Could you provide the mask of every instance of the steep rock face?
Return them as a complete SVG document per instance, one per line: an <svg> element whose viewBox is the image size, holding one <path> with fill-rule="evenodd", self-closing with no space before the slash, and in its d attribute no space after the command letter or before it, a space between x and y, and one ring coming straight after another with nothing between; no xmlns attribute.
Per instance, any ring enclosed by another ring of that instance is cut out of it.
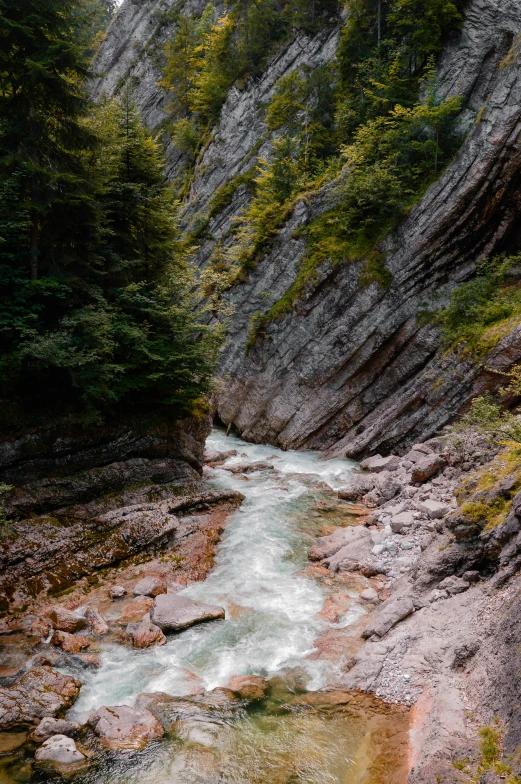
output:
<svg viewBox="0 0 521 784"><path fill-rule="evenodd" d="M360 264L323 265L318 283L287 317L272 324L249 352L245 350L252 314L266 312L292 282L304 249L302 242L292 239L292 229L323 209L324 193L309 205L300 204L271 254L262 261L247 284L234 288L229 297L236 310L221 367L223 381L217 404L220 417L226 423L234 423L244 437L255 441L274 441L285 447L329 448L335 454L357 455L404 446L431 435L451 418L472 394L492 383L475 364L439 356L437 328L420 325L415 317L434 295L446 291L471 272L477 259L496 251L516 247L516 224L519 213L521 68L515 36L521 22L521 9L516 3L493 0L473 0L467 9L465 29L446 51L439 70L440 96L459 93L468 101L469 111L480 112L456 160L427 192L395 236L383 242L387 267L394 278L388 290L359 284ZM494 352L494 360L504 366L520 358L521 347L517 328Z"/></svg>
<svg viewBox="0 0 521 784"><path fill-rule="evenodd" d="M294 282L305 251L305 243L293 232L329 207L332 197L331 187L299 202L273 248L244 282L233 287L226 296L233 310L227 344L222 355L216 406L222 422L234 425L247 440L275 442L286 448L324 448L332 454L353 455L403 448L436 432L475 394L498 384L498 378L469 360L440 354L438 328L417 322L418 311L441 303L455 285L472 273L477 260L491 253L517 249L516 223L519 215L521 89L518 34L521 24L521 7L513 0L469 0L463 31L447 45L438 67L438 96L461 94L467 103L460 122L469 133L457 158L412 211L398 232L380 246L393 279L389 289L359 285L361 263L322 264L318 280L289 314L275 322L247 349L252 317L266 313ZM223 183L248 170L258 154L269 157L271 141L262 117L278 78L305 64L315 68L334 59L339 31L330 29L311 39L303 36L281 48L271 59L263 76L231 90L210 142L196 168L184 214L184 224L192 228L207 217L212 196ZM131 55L133 37L141 39L159 5L148 2L137 9L127 0L107 37L99 61L108 73L95 87L95 94L115 91ZM132 71L132 89L149 125L158 126L157 106L164 110L165 98L151 80L160 77L144 47ZM241 185L224 211L211 217L194 260L204 266L218 240L228 243L231 221L248 203L247 189ZM521 357L521 342L517 326L484 362L485 366L503 370ZM168 175L173 178L177 172L174 153L169 149Z"/></svg>

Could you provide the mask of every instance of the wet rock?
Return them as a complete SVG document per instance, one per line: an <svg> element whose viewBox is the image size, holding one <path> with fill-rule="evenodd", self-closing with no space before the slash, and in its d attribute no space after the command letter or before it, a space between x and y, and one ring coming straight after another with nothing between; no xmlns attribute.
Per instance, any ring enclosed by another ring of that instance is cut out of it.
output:
<svg viewBox="0 0 521 784"><path fill-rule="evenodd" d="M59 607L55 607L48 612L47 615L53 625L54 629L69 633L74 633L83 629L87 626L87 621L73 612L64 608Z"/></svg>
<svg viewBox="0 0 521 784"><path fill-rule="evenodd" d="M164 733L163 727L149 710L133 708L126 706L117 706L111 707L103 706L89 717L88 722L105 746L113 750L136 749L142 749L152 740L161 738Z"/></svg>
<svg viewBox="0 0 521 784"><path fill-rule="evenodd" d="M86 610L85 615L91 630L94 635L101 636L108 633L110 629L108 623L96 607L88 607Z"/></svg>
<svg viewBox="0 0 521 784"><path fill-rule="evenodd" d="M209 466L216 465L220 465L229 458L237 455L237 450L230 450L221 452L216 450L206 450L205 453L205 464Z"/></svg>
<svg viewBox="0 0 521 784"><path fill-rule="evenodd" d="M230 690L241 699L252 701L262 699L265 695L267 688L267 683L264 678L257 676L249 675L251 676L236 676L231 678L228 684Z"/></svg>
<svg viewBox="0 0 521 784"><path fill-rule="evenodd" d="M324 605L318 616L332 623L338 623L343 615L353 606L353 598L348 594L336 594L325 599Z"/></svg>
<svg viewBox="0 0 521 784"><path fill-rule="evenodd" d="M441 468L445 467L447 463L444 457L440 455L432 454L424 457L415 464L411 473L411 478L413 482L424 483L436 474Z"/></svg>
<svg viewBox="0 0 521 784"><path fill-rule="evenodd" d="M443 518L445 514L449 511L449 506L447 505L431 499L428 499L419 503L419 505L421 510L427 513L428 517L431 519L436 519Z"/></svg>
<svg viewBox="0 0 521 784"><path fill-rule="evenodd" d="M259 461L251 463L244 462L225 467L226 470L231 472L235 474L242 473L252 473L258 471L269 470L274 468L274 465L270 463Z"/></svg>
<svg viewBox="0 0 521 784"><path fill-rule="evenodd" d="M38 723L44 716L51 716L56 717L65 712L73 703L79 694L80 682L70 676L59 673L48 667L43 666L34 668L23 675L13 686L0 688L0 730L5 730L20 726L27 726Z"/></svg>
<svg viewBox="0 0 521 784"><path fill-rule="evenodd" d="M150 597L140 596L131 601L125 608L118 620L119 624L123 625L140 622L144 615L151 610L154 603L154 600Z"/></svg>
<svg viewBox="0 0 521 784"><path fill-rule="evenodd" d="M80 653L74 654L64 655L58 658L54 665L61 667L63 666L72 667L77 667L81 669L98 669L102 666L102 661L99 655L95 654L87 654Z"/></svg>
<svg viewBox="0 0 521 784"><path fill-rule="evenodd" d="M73 735L80 731L80 725L75 722L69 721L65 719L58 719L51 717L46 717L41 720L36 729L31 734L31 739L39 743L41 743L54 735Z"/></svg>
<svg viewBox="0 0 521 784"><path fill-rule="evenodd" d="M49 618L37 618L31 625L30 629L31 633L45 640L49 635L53 627L53 626Z"/></svg>
<svg viewBox="0 0 521 784"><path fill-rule="evenodd" d="M134 647L141 649L156 646L161 646L167 643L166 638L161 629L156 625L151 622L149 613L147 613L138 624L129 624L126 633L132 639Z"/></svg>
<svg viewBox="0 0 521 784"><path fill-rule="evenodd" d="M439 585L439 590L445 590L452 596L461 593L465 591L470 587L468 582L461 578L452 575L444 579Z"/></svg>
<svg viewBox="0 0 521 784"><path fill-rule="evenodd" d="M144 577L134 586L133 593L134 596L147 596L153 598L161 594L167 594L167 585L166 581L162 576L156 575L150 575Z"/></svg>
<svg viewBox="0 0 521 784"><path fill-rule="evenodd" d="M15 681L23 672L23 668L4 665L0 665L0 686L9 685Z"/></svg>
<svg viewBox="0 0 521 784"><path fill-rule="evenodd" d="M51 639L52 644L57 646L67 652L78 653L85 648L89 647L90 643L88 639L81 635L76 635L61 631L55 631Z"/></svg>
<svg viewBox="0 0 521 784"><path fill-rule="evenodd" d="M77 748L74 740L62 734L57 734L47 739L39 749L35 752L35 762L39 765L52 768L59 773L65 773L86 763L86 758Z"/></svg>
<svg viewBox="0 0 521 784"><path fill-rule="evenodd" d="M374 635L381 638L392 628L398 623L413 613L415 609L413 601L411 597L406 596L389 599L378 609L373 613L368 624L362 633L362 637L366 639Z"/></svg>
<svg viewBox="0 0 521 784"><path fill-rule="evenodd" d="M127 592L125 588L121 586L112 586L109 591L109 595L112 600L117 600L123 598Z"/></svg>
<svg viewBox="0 0 521 784"><path fill-rule="evenodd" d="M181 630L198 623L225 618L225 612L222 607L196 602L188 598L173 594L162 594L155 598L150 614L150 620L164 632Z"/></svg>

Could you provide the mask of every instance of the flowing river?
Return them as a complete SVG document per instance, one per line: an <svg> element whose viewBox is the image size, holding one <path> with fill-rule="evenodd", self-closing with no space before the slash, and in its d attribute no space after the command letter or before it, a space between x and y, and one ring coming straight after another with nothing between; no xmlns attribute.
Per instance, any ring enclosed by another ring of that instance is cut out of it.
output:
<svg viewBox="0 0 521 784"><path fill-rule="evenodd" d="M88 784L218 784L381 784L402 781L391 773L400 754L389 738L402 731L403 717L378 708L372 698L360 698L360 705L340 706L300 705L298 696L334 683L341 673L334 661L314 657L314 641L329 629L346 627L366 612L355 589L343 588L353 599L335 625L318 616L332 590L327 584L306 573L308 547L327 524L347 524L335 518L336 494L331 492L349 483L353 464L343 459L325 461L317 452L283 452L272 447L253 445L215 430L206 444L210 450L238 452L221 467L209 470L207 479L214 488L239 490L246 497L241 507L228 519L212 571L204 582L190 585L180 593L197 600L226 607L226 620L202 624L170 637L166 646L140 651L113 641L101 645L102 668L81 674L82 686L79 698L68 717L82 722L101 705L133 705L139 693L161 692L178 696L189 694L195 675L207 691L225 685L232 676L252 674L271 680L268 699L233 714L221 713L168 735L142 752L108 755L75 780ZM274 468L236 475L225 468L244 462L264 461Z"/></svg>

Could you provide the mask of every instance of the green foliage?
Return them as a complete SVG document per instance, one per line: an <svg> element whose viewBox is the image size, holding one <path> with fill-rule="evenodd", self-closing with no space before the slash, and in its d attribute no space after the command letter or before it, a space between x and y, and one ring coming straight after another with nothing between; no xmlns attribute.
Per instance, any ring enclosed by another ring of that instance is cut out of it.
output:
<svg viewBox="0 0 521 784"><path fill-rule="evenodd" d="M65 81L45 106L48 84L36 81L28 100L17 103L15 89L20 70L13 68L12 84L5 73L3 101L13 100L13 121L34 129L35 111L39 127L34 146L14 134L10 120L2 120L0 142L0 296L0 347L1 393L6 408L81 412L90 422L109 412L155 406L171 406L176 413L189 410L209 388L216 348L216 336L199 325L191 272L177 242L173 195L164 182L164 163L157 144L145 131L128 96L99 109L88 119L82 114L87 108L79 87L61 76L61 52L69 41L66 33L76 40L75 9L71 5L68 29L61 28L59 45L45 48L48 72L55 71L55 81ZM28 20L40 25L38 14ZM57 53L56 63L50 60L53 50Z"/></svg>
<svg viewBox="0 0 521 784"><path fill-rule="evenodd" d="M515 267L521 263L521 255L508 257L500 256L480 261L475 278L461 285L453 292L450 305L439 314L442 331L442 340L447 347L453 348L459 344L465 344L466 349L477 357L482 356L499 341L503 333L502 327L521 316L521 291L515 275Z"/></svg>

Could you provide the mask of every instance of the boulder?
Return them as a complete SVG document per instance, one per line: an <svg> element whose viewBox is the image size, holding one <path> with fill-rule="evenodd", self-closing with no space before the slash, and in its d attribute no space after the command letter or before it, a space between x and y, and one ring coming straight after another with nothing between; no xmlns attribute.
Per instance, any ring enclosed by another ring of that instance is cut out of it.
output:
<svg viewBox="0 0 521 784"><path fill-rule="evenodd" d="M127 635L132 639L134 647L141 649L156 646L161 646L167 643L166 638L161 629L150 621L150 613L145 614L140 622L136 624L129 624L126 631Z"/></svg>
<svg viewBox="0 0 521 784"><path fill-rule="evenodd" d="M365 474L355 475L351 484L344 488L339 489L337 494L340 499L352 502L360 501L366 494L374 489L376 482L376 478L372 475Z"/></svg>
<svg viewBox="0 0 521 784"><path fill-rule="evenodd" d="M398 597L389 599L374 612L369 623L362 633L362 637L367 639L373 635L382 638L392 628L398 623L413 613L415 609L413 601L411 597L408 596L404 597Z"/></svg>
<svg viewBox="0 0 521 784"><path fill-rule="evenodd" d="M125 624L140 622L144 615L150 611L155 601L150 597L140 596L131 601L124 609L117 622L122 625L127 625Z"/></svg>
<svg viewBox="0 0 521 784"><path fill-rule="evenodd" d="M465 591L470 587L468 582L461 578L452 575L445 578L439 585L439 590L445 590L451 595L455 595L461 593Z"/></svg>
<svg viewBox="0 0 521 784"><path fill-rule="evenodd" d="M40 744L54 735L73 735L80 730L80 725L75 722L69 721L65 719L57 719L49 716L42 719L35 730L31 734L30 738Z"/></svg>
<svg viewBox="0 0 521 784"><path fill-rule="evenodd" d="M419 503L420 509L425 512L430 519L440 519L444 517L444 515L448 513L449 509L449 505L430 499L428 499Z"/></svg>
<svg viewBox="0 0 521 784"><path fill-rule="evenodd" d="M136 749L142 749L152 740L161 738L164 733L163 727L150 711L126 706L109 707L103 706L89 717L88 722L105 746L113 750Z"/></svg>
<svg viewBox="0 0 521 784"><path fill-rule="evenodd" d="M48 637L53 627L53 626L49 618L38 618L34 621L33 621L30 628L31 634L38 636L44 640Z"/></svg>
<svg viewBox="0 0 521 784"><path fill-rule="evenodd" d="M257 461L252 463L244 462L224 467L229 471L235 474L244 473L249 473L266 470L273 469L274 465L270 463L261 461Z"/></svg>
<svg viewBox="0 0 521 784"><path fill-rule="evenodd" d="M223 452L215 450L206 450L205 453L205 457L204 461L206 465L210 466L215 465L219 465L229 458L237 455L237 450L231 450Z"/></svg>
<svg viewBox="0 0 521 784"><path fill-rule="evenodd" d="M48 612L47 615L53 625L54 629L69 633L74 633L83 629L88 625L86 619L77 615L73 612L64 608L59 607L55 607Z"/></svg>
<svg viewBox="0 0 521 784"><path fill-rule="evenodd" d="M110 630L107 622L98 609L94 607L88 607L85 613L86 618L93 634L99 636L107 634Z"/></svg>
<svg viewBox="0 0 521 784"><path fill-rule="evenodd" d="M479 784L504 784L505 779L492 770L488 770L482 774L479 780Z"/></svg>
<svg viewBox="0 0 521 784"><path fill-rule="evenodd" d="M265 679L259 676L250 675L248 676L236 676L231 678L228 684L230 690L241 699L252 701L262 699L265 695L267 688L267 683Z"/></svg>
<svg viewBox="0 0 521 784"><path fill-rule="evenodd" d="M56 717L64 713L73 703L79 694L80 682L70 676L59 673L46 666L32 668L26 673L12 686L0 688L0 731L22 726L28 726L37 724L46 716Z"/></svg>
<svg viewBox="0 0 521 784"><path fill-rule="evenodd" d="M445 458L440 455L432 454L424 457L415 464L411 473L411 481L421 483L425 482L435 475L442 468L447 465Z"/></svg>
<svg viewBox="0 0 521 784"><path fill-rule="evenodd" d="M68 666L66 667L75 666L84 669L98 669L102 666L102 661L99 655L95 654L89 654L79 653L77 654L61 655L55 663L56 666Z"/></svg>
<svg viewBox="0 0 521 784"><path fill-rule="evenodd" d="M112 600L117 600L123 598L127 592L125 588L121 586L112 586L109 591L109 595Z"/></svg>
<svg viewBox="0 0 521 784"><path fill-rule="evenodd" d="M162 576L156 575L144 576L134 587L133 592L133 596L146 596L154 598L159 595L167 593L167 585L166 581Z"/></svg>
<svg viewBox="0 0 521 784"><path fill-rule="evenodd" d="M75 769L87 762L86 758L77 748L74 740L62 734L56 734L46 740L40 748L38 748L35 754L35 762L40 765L46 768L50 767L57 772L63 774Z"/></svg>
<svg viewBox="0 0 521 784"><path fill-rule="evenodd" d="M378 594L376 590L372 588L367 588L362 591L359 595L361 600L369 602L376 602L378 599Z"/></svg>
<svg viewBox="0 0 521 784"><path fill-rule="evenodd" d="M78 653L85 648L89 647L90 643L88 639L81 635L76 635L61 631L55 631L51 639L52 644L57 646L67 652Z"/></svg>
<svg viewBox="0 0 521 784"><path fill-rule="evenodd" d="M313 561L322 560L333 555L341 549L344 545L348 543L350 534L349 535L350 528L340 528L330 535L318 538L311 547L308 554L309 559Z"/></svg>
<svg viewBox="0 0 521 784"><path fill-rule="evenodd" d="M386 457L375 456L366 460L361 463L361 467L367 470L371 473L379 473L383 471L394 471L398 469L400 465L400 458L394 454Z"/></svg>
<svg viewBox="0 0 521 784"><path fill-rule="evenodd" d="M394 533L401 533L405 529L407 529L411 527L415 520L414 514L410 511L404 511L397 514L392 517L390 524L391 531Z"/></svg>
<svg viewBox="0 0 521 784"><path fill-rule="evenodd" d="M452 669L463 669L467 664L477 653L480 647L480 641L473 639L458 642L454 647L453 652L453 656L451 664Z"/></svg>
<svg viewBox="0 0 521 784"><path fill-rule="evenodd" d="M150 613L150 620L163 631L179 631L198 623L225 618L225 610L219 606L196 602L186 597L182 597L176 594L163 594L156 597Z"/></svg>
<svg viewBox="0 0 521 784"><path fill-rule="evenodd" d="M415 464L420 460L425 457L425 453L415 449L411 449L410 451L405 454L403 460L408 461Z"/></svg>
<svg viewBox="0 0 521 784"><path fill-rule="evenodd" d="M340 571L352 571L368 560L372 545L372 541L370 533L364 526L354 526L342 530L345 532L345 544L331 556L323 560L329 567L330 571L334 573Z"/></svg>

